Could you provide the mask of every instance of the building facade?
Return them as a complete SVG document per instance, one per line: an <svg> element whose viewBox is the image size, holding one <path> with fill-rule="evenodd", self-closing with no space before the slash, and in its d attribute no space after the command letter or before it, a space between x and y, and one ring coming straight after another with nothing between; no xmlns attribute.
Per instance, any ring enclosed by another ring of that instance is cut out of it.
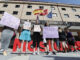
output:
<svg viewBox="0 0 80 60"><path fill-rule="evenodd" d="M39 2L33 2L25 1L27 2L23 1L7 1L9 2L0 1L0 20L3 15L5 11L6 12L7 12L20 19L22 23L23 22L26 20L27 21L28 20L32 20L30 21L35 22L37 16L33 14L33 11L37 9L43 9L43 10L47 9L48 11L48 14L44 16L39 16L39 19L42 23L44 21L48 21L50 25L55 25L60 26L64 28L68 25L70 25L70 28L69 28L72 32L73 30L73 34L79 36L80 38L80 6L78 5L73 5L65 4L53 3ZM47 16L49 13L50 12L52 11L52 18L48 18Z"/></svg>

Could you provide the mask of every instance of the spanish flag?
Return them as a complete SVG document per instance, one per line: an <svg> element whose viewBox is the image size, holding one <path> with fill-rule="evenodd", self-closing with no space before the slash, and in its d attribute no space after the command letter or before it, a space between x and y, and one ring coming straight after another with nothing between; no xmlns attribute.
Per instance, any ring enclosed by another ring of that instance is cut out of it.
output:
<svg viewBox="0 0 80 60"><path fill-rule="evenodd" d="M44 12L43 11L42 9L37 9L33 11L34 15L40 14Z"/></svg>
<svg viewBox="0 0 80 60"><path fill-rule="evenodd" d="M33 11L33 14L36 15L40 14L41 15L45 15L49 12L46 12L49 10L45 9L46 10L41 9L37 9Z"/></svg>

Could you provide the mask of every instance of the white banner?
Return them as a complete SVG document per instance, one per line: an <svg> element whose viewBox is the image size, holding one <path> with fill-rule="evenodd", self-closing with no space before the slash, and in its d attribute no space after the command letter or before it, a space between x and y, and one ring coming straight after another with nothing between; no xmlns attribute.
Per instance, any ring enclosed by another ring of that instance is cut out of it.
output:
<svg viewBox="0 0 80 60"><path fill-rule="evenodd" d="M9 14L6 12L4 12L4 14L2 18L1 19L0 24L6 26L16 29L18 29L20 23L20 19L19 19L15 17L10 14Z"/></svg>

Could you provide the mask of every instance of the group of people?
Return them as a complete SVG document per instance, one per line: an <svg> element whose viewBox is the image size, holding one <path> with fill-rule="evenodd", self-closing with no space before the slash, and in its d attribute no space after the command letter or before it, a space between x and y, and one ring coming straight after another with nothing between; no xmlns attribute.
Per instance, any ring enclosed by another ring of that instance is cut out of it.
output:
<svg viewBox="0 0 80 60"><path fill-rule="evenodd" d="M21 49L23 46L23 42L26 42L26 49L28 46L28 41L29 43L32 39L31 38L31 31L33 31L33 55L38 54L37 55L41 54L40 53L39 45L41 40L40 39L40 34L43 29L42 28L38 22L37 20L36 23L32 28L31 26L31 22L28 21L30 25L25 26L23 23L23 26L21 30L20 37L19 35L19 40L20 40L22 44L21 45ZM59 51L60 45L60 41L62 44L62 46L64 50L64 52L67 52L68 51L68 47L67 42L71 48L71 46L74 46L75 51L76 50L75 43L74 39L75 40L72 34L68 29L64 30L60 28L58 28L59 36L59 38L52 38L54 39L50 38L43 39L44 44L45 48L45 52L47 56L48 55L50 51L49 50L49 40L50 40L53 52L52 50L52 52L55 56L56 54L54 47L54 44L53 46L54 42L56 42L58 50L59 52L60 50ZM4 52L3 53L3 55L7 55L7 51L5 50L7 50L10 43L10 41L12 37L14 34L15 30L12 28L5 26L3 29L1 37L1 50L0 51ZM46 24L45 22L44 27L49 26L47 22ZM36 52L36 44L37 46L37 53ZM65 51L65 46L67 48ZM22 49L21 50L22 52Z"/></svg>
<svg viewBox="0 0 80 60"><path fill-rule="evenodd" d="M45 46L45 50L47 55L50 53L49 48L49 40L51 42L52 52L52 53L56 55L56 53L54 47L54 41L57 45L57 49L58 48L57 52L64 52L65 53L71 51L72 52L77 51L76 49L77 47L75 45L75 41L76 41L74 37L71 32L70 32L68 28L63 29L59 27L58 26L58 30L59 38L49 38L43 39L43 41ZM60 46L61 42L62 44L63 51L60 51ZM48 26L50 26L46 23L45 22L45 27ZM73 46L74 50L74 51L70 48ZM46 40L48 42L44 42ZM65 50L65 48L66 48L66 49Z"/></svg>

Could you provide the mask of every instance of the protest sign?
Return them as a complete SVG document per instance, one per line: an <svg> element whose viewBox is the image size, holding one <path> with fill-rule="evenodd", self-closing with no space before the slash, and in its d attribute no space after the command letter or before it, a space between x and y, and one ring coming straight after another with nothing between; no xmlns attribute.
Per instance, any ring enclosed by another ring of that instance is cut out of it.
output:
<svg viewBox="0 0 80 60"><path fill-rule="evenodd" d="M2 18L1 19L0 24L6 26L16 29L18 29L20 23L20 19L17 18L6 12L4 12L4 14Z"/></svg>
<svg viewBox="0 0 80 60"><path fill-rule="evenodd" d="M31 26L31 22L24 22L23 26L23 30L24 29L30 30Z"/></svg>
<svg viewBox="0 0 80 60"><path fill-rule="evenodd" d="M51 26L49 27L43 27L43 38L59 38L58 29L58 27L56 26Z"/></svg>

